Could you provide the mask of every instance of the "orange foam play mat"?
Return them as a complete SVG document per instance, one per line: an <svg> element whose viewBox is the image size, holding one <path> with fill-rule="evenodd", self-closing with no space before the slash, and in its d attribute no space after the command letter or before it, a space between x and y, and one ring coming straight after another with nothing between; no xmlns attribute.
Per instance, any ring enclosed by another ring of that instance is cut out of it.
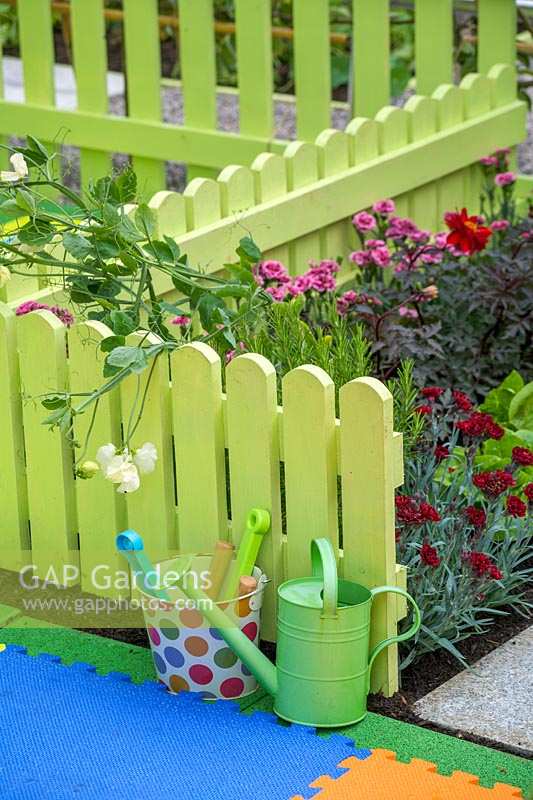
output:
<svg viewBox="0 0 533 800"><path fill-rule="evenodd" d="M480 787L478 777L462 772L455 772L448 776L438 774L436 766L430 762L414 758L408 763L397 762L395 753L387 750L375 749L367 759L361 760L351 757L341 762L339 766L347 770L344 774L336 778L321 776L311 784L309 788L322 790L313 795L313 800L510 800L524 797L521 789L505 784L497 783L491 788ZM291 800L303 800L303 796L297 795Z"/></svg>

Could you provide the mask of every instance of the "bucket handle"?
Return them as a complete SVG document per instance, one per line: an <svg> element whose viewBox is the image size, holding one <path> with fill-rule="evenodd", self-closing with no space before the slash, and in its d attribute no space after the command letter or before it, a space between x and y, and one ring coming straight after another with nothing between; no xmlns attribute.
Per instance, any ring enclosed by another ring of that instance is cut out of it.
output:
<svg viewBox="0 0 533 800"><path fill-rule="evenodd" d="M392 644L404 641L415 635L420 627L421 621L421 616L419 607L411 595L402 588L393 586L381 586L370 590L373 600L375 596L383 593L390 592L400 595L405 598L412 605L413 613L413 622L410 628L406 632L388 638L379 643L375 646L370 654L367 673L367 694L370 687L370 677L373 664L376 658L382 650Z"/></svg>
<svg viewBox="0 0 533 800"><path fill-rule="evenodd" d="M335 554L330 540L326 538L312 539L311 546L311 557L312 573L313 577L318 577L322 578L324 586L323 593L323 617L335 618L337 614L338 578Z"/></svg>

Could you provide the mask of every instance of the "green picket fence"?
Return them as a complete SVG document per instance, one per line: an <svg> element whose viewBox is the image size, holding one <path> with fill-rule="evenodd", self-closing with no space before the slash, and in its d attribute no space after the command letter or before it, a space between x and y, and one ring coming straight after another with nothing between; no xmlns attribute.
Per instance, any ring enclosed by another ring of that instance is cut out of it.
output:
<svg viewBox="0 0 533 800"><path fill-rule="evenodd" d="M340 420L336 418L333 380L320 368L305 365L290 372L283 381L283 407L278 407L274 366L260 355L243 355L227 367L226 392L222 392L220 360L214 350L203 344L191 344L158 361L148 389L145 412L136 435L137 442L152 441L159 451L157 470L144 478L139 492L126 496L117 494L113 485L98 477L86 482L73 477L73 451L59 432L50 432L43 424L43 407L29 399L55 388L88 389L101 380L102 357L95 345L110 332L101 323L89 322L67 329L47 310L18 318L6 305L0 305L0 428L2 447L0 454L2 537L0 567L15 570L32 563L42 579L52 565L60 576L64 564L81 565L81 588L94 592L92 570L99 565L109 565L108 573L125 568L114 550L114 533L129 526L142 533L150 556L158 560L176 552L210 552L217 539L229 537L238 544L249 508L260 505L270 510L273 524L260 553L260 562L270 579L264 608L263 635L269 640L275 636L275 599L277 586L283 581L309 572L309 544L315 536L329 536L339 553L341 575L368 585L405 583L405 574L395 563L394 526L394 488L402 483L402 436L393 432L392 397L384 385L371 377L352 381L340 391ZM91 450L104 443L121 441L121 424L126 425L138 390L134 378L101 402L91 438ZM392 634L405 608L390 597L377 607L374 630L376 640ZM394 692L397 679L397 654L391 647L375 674L376 688ZM90 416L78 418L76 436L83 442ZM338 505L338 477L341 482L341 509Z"/></svg>
<svg viewBox="0 0 533 800"><path fill-rule="evenodd" d="M162 123L160 47L157 0L123 0L125 57L128 111L126 117L109 116L106 83L107 63L102 0L70 0L71 47L77 83L78 109L70 112L55 107L54 66L51 0L16 0L25 91L25 103L0 102L0 135L23 135L28 132L48 142L57 140L81 148L81 172L84 180L109 171L110 152L117 149L134 157L134 165L147 195L165 187L164 160L177 161L189 164L189 178L234 163L248 165L261 151L282 152L284 144L274 138L271 0L235 0L239 117L238 135L217 130L217 86L213 0L179 0L179 57L185 124L178 125ZM293 0L295 98L298 139L310 141L331 125L331 86L329 0ZM353 86L352 116L372 116L390 103L390 0L353 0L352 58ZM416 82L418 94L430 95L440 84L453 83L453 0L415 0ZM516 9L514 0L478 0L478 70L485 74L496 63L514 64L516 52Z"/></svg>

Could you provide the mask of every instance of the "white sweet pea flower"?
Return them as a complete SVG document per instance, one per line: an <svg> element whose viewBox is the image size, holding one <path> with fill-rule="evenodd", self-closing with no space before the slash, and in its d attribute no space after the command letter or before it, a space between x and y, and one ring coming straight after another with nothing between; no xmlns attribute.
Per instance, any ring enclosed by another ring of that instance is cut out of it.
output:
<svg viewBox="0 0 533 800"><path fill-rule="evenodd" d="M0 265L0 289L4 288L11 278L11 273L9 269L4 265Z"/></svg>
<svg viewBox="0 0 533 800"><path fill-rule="evenodd" d="M21 153L15 152L10 158L10 162L12 165L14 171L2 171L0 174L0 180L6 182L17 182L28 176L28 167L24 157Z"/></svg>
<svg viewBox="0 0 533 800"><path fill-rule="evenodd" d="M114 483L119 483L117 490L118 493L131 493L137 491L140 486L140 479L138 469L130 460L126 460L112 476L110 475L107 477Z"/></svg>
<svg viewBox="0 0 533 800"><path fill-rule="evenodd" d="M147 474L151 473L155 470L156 462L158 458L157 450L154 444L146 441L135 453L133 461L141 474Z"/></svg>
<svg viewBox="0 0 533 800"><path fill-rule="evenodd" d="M107 468L112 460L116 454L117 450L113 444L110 443L100 447L97 452L96 456L96 460L105 474Z"/></svg>

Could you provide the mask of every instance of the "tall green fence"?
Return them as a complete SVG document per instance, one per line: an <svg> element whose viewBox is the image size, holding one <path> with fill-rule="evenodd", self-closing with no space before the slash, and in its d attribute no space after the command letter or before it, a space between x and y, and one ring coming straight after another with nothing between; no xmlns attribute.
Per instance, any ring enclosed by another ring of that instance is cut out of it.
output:
<svg viewBox="0 0 533 800"><path fill-rule="evenodd" d="M29 131L43 140L64 142L81 148L82 179L105 173L110 165L110 152L116 150L133 156L135 168L147 195L165 187L164 160L183 162L189 166L189 178L234 163L246 165L264 151L281 153L285 144L274 137L272 35L270 0L235 0L239 120L239 134L217 130L215 36L212 0L179 0L179 60L185 124L177 125L162 123L160 47L157 0L123 0L125 58L128 116L119 117L108 114L106 45L104 35L103 0L70 0L71 47L77 84L78 106L76 112L56 109L53 75L54 53L52 34L53 15L50 0L17 0L25 95L25 103L0 102L0 134L23 135ZM293 52L298 140L311 141L331 124L331 88L329 0L293 0ZM352 58L353 86L352 117L372 117L390 102L390 42L389 0L353 0ZM416 84L418 94L430 95L440 84L453 83L453 0L415 0ZM515 64L516 10L514 0L478 0L478 70L484 74L496 63Z"/></svg>

